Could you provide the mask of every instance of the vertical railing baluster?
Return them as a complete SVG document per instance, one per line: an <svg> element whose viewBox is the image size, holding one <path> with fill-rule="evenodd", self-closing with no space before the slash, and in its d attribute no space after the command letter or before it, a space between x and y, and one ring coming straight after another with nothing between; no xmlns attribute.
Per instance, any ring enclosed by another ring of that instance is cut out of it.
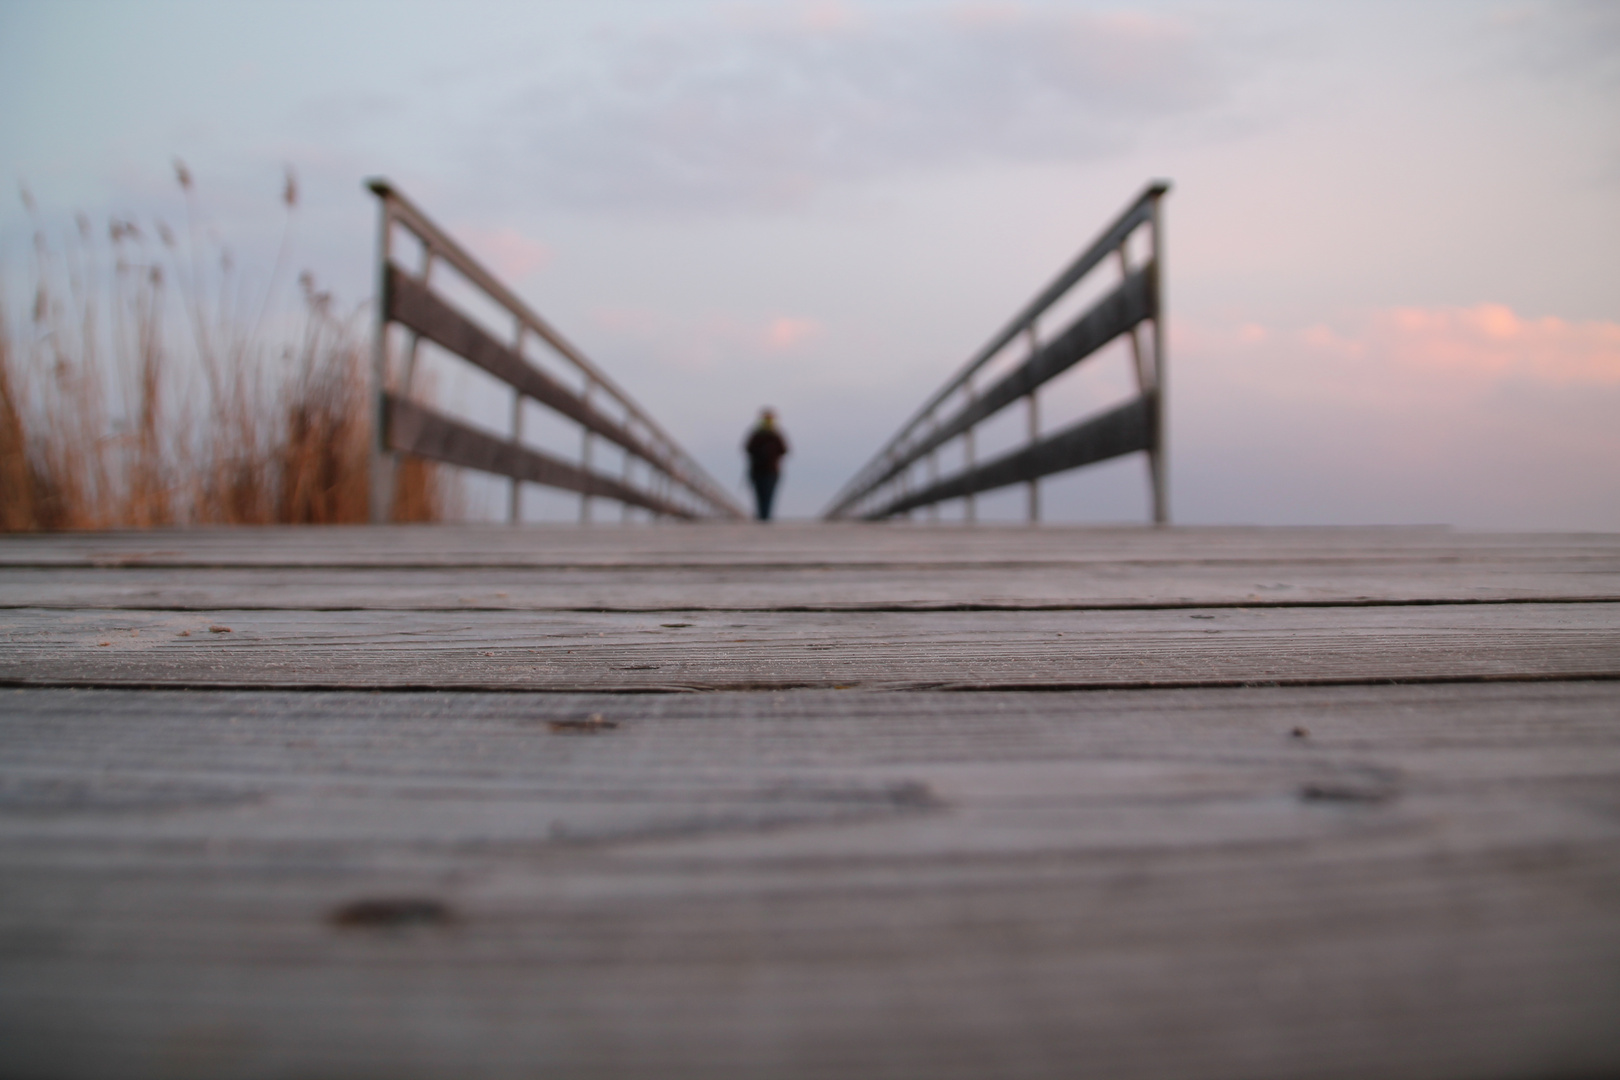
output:
<svg viewBox="0 0 1620 1080"><path fill-rule="evenodd" d="M1027 429L1028 445L1033 446L1039 439L1038 388L1032 387L1026 397L1027 405ZM1027 499L1027 519L1029 524L1037 524L1040 520L1040 503L1039 478L1035 477L1028 480ZM1029 352L1032 361L1039 353L1040 349L1036 322L1032 321L1026 329Z"/></svg>
<svg viewBox="0 0 1620 1080"><path fill-rule="evenodd" d="M939 478L938 459L938 453L937 448L929 452L927 459L927 466L929 486L932 487L937 484ZM939 500L935 499L928 506L930 522L937 524L939 520ZM937 429L938 423L936 414L929 413L929 429L930 433Z"/></svg>
<svg viewBox="0 0 1620 1080"><path fill-rule="evenodd" d="M593 476L592 465L594 440L592 431L588 428L582 428L581 467L585 474L586 490L581 493L579 520L582 525L591 523L591 497L590 488ZM595 387L595 381L587 378L581 398L588 407Z"/></svg>
<svg viewBox="0 0 1620 1080"><path fill-rule="evenodd" d="M1164 280L1162 231L1163 227L1162 192L1153 196L1150 220L1152 258L1151 282L1153 334L1153 356L1151 413L1153 430L1149 455L1153 490L1154 520L1156 525L1166 525L1169 520L1164 412L1166 371L1163 284Z"/></svg>
<svg viewBox="0 0 1620 1080"><path fill-rule="evenodd" d="M511 441L515 449L520 449L522 444L523 414L524 394L514 387L513 394L511 425ZM516 525L521 524L521 493L522 481L514 475L509 481L509 524ZM521 320L517 320L514 338L514 351L520 358L523 353L525 332L526 328Z"/></svg>
<svg viewBox="0 0 1620 1080"><path fill-rule="evenodd" d="M420 342L420 335L412 330L406 357L404 378L401 392L404 397L413 398ZM419 280L424 288L430 287L432 270L434 265L434 250L424 241L424 258Z"/></svg>
<svg viewBox="0 0 1620 1080"><path fill-rule="evenodd" d="M970 472L976 467L976 450L975 427L971 424L963 434L964 444L964 463L966 472ZM971 492L965 496L964 511L964 520L968 523L976 523L976 494ZM964 390L970 407L977 399L971 375L964 382Z"/></svg>
<svg viewBox="0 0 1620 1080"><path fill-rule="evenodd" d="M377 279L371 367L371 399L374 408L368 515L373 525L391 522L394 487L395 459L389 443L386 397L388 370L387 330L390 321L388 283L392 252L393 213L391 199L382 197L379 201L380 225L377 252Z"/></svg>
<svg viewBox="0 0 1620 1080"><path fill-rule="evenodd" d="M1138 333L1140 326L1133 326L1127 332L1132 353L1137 387L1139 394L1148 393L1154 384L1153 376L1147 367L1147 363ZM1122 280L1129 280L1130 266L1126 248L1128 244L1122 244L1116 251L1120 268Z"/></svg>
<svg viewBox="0 0 1620 1080"><path fill-rule="evenodd" d="M623 451L622 458L621 480L626 487L631 487L633 456L627 451ZM632 505L628 501L621 501L621 524L631 522ZM631 418L627 415L624 421L627 430L633 430Z"/></svg>

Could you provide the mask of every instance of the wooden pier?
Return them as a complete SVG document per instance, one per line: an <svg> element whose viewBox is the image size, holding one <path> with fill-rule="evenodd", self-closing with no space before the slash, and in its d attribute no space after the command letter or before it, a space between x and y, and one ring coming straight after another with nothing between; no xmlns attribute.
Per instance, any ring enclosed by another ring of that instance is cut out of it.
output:
<svg viewBox="0 0 1620 1080"><path fill-rule="evenodd" d="M1468 534L1441 529L1066 528L704 524L609 527L398 527L232 530L0 538L0 1075L22 1077L817 1077L1570 1078L1620 1075L1620 536Z"/></svg>

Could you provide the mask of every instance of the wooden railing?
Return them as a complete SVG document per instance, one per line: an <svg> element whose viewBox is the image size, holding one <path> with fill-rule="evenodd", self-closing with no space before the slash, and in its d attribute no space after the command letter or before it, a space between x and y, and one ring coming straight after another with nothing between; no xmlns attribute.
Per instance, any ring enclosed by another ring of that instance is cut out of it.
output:
<svg viewBox="0 0 1620 1080"><path fill-rule="evenodd" d="M1021 483L1029 485L1028 518L1040 520L1039 478L1137 451L1147 452L1155 523L1168 522L1163 425L1165 360L1163 314L1161 200L1170 188L1167 182L1151 184L1073 263L953 376L845 486L825 512L827 518L881 519L956 498L965 499L964 518L975 519L975 494ZM1129 335L1138 395L1123 404L1048 435L1040 436L1037 393L1045 383L1076 365L1122 335ZM1113 255L1121 278L1116 286L1048 340L1039 335L1040 318ZM1028 404L1028 444L981 463L975 457L974 428L1021 398ZM975 375L1022 337L1028 344L1028 358L986 387L975 387ZM937 454L942 444L961 438L964 465L955 475L939 478ZM1150 231L1147 259L1133 266L1128 259L1132 236L1143 227ZM1145 342L1141 324L1152 323Z"/></svg>
<svg viewBox="0 0 1620 1080"><path fill-rule="evenodd" d="M508 512L513 522L520 520L522 483L531 483L579 493L581 522L591 520L591 500L600 496L665 517L744 517L741 507L626 394L387 181L374 178L367 185L380 201L377 314L372 369L377 407L371 490L371 518L375 522L391 521L396 456L405 454L507 477L511 483ZM482 369L512 389L511 435L497 436L441 413L412 398L420 342L427 341ZM442 261L513 319L512 339L499 340L434 289L431 273ZM522 443L523 403L533 400L581 428L580 460L568 461ZM532 336L580 376L579 391L527 359L523 350ZM603 439L624 450L622 476L611 476L592 468L594 440ZM421 245L423 263L414 273L400 265L393 252L396 226L413 235ZM389 349L389 326L396 324L408 333L402 370L394 370ZM640 483L632 474L632 462L644 464Z"/></svg>

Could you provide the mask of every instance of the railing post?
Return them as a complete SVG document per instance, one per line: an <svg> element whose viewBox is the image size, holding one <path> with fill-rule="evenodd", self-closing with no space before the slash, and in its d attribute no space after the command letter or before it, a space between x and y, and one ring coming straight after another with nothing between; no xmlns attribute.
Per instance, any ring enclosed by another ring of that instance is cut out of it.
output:
<svg viewBox="0 0 1620 1080"><path fill-rule="evenodd" d="M1165 442L1166 425L1164 421L1166 372L1164 309L1163 241L1163 194L1153 196L1150 220L1152 252L1151 274L1153 337L1153 374L1151 412L1153 429L1149 454L1155 525L1164 525L1169 523Z"/></svg>
<svg viewBox="0 0 1620 1080"><path fill-rule="evenodd" d="M1128 331L1128 335L1133 358L1135 376L1139 394L1148 394L1154 383L1153 373L1149 370L1138 332L1140 327L1135 325ZM1130 272L1130 265L1124 243L1116 251L1122 280L1128 280Z"/></svg>
<svg viewBox="0 0 1620 1080"><path fill-rule="evenodd" d="M976 465L975 429L970 425L963 434L964 444L964 459L965 471L971 471ZM964 518L967 523L976 523L976 497L974 493L965 495ZM969 406L977 399L971 375L963 383Z"/></svg>
<svg viewBox="0 0 1620 1080"><path fill-rule="evenodd" d="M633 456L628 452L623 452L623 457L621 475L622 482L629 488L632 475ZM632 508L630 502L621 502L621 524L630 522ZM626 423L628 428L628 417Z"/></svg>
<svg viewBox="0 0 1620 1080"><path fill-rule="evenodd" d="M417 366L420 341L420 335L412 330L406 357L405 369L401 391L403 396L411 397L414 389L414 374ZM430 286L431 273L434 265L434 251L424 242L424 257L419 279L424 288Z"/></svg>
<svg viewBox="0 0 1620 1080"><path fill-rule="evenodd" d="M1027 404L1028 442L1032 446L1038 441L1039 435L1038 388L1032 388L1026 398ZM1040 520L1040 506L1039 477L1028 480L1027 520L1031 524L1038 524ZM1035 322L1031 322L1026 331L1031 358L1039 354L1039 341Z"/></svg>
<svg viewBox="0 0 1620 1080"><path fill-rule="evenodd" d="M581 493L580 512L579 520L582 525L591 523L591 495L589 491L589 477L591 473L593 454L593 434L589 428L582 428L581 466L587 475L587 490ZM582 395L582 399L588 406L595 384L594 380L587 379Z"/></svg>
<svg viewBox="0 0 1620 1080"><path fill-rule="evenodd" d="M373 524L385 524L392 520L395 460L389 444L385 398L388 372L387 332L389 321L387 279L391 257L392 215L390 201L387 197L379 199L379 234L377 246L377 277L374 332L371 368L371 391L374 427L370 465L369 518Z"/></svg>
<svg viewBox="0 0 1620 1080"><path fill-rule="evenodd" d="M930 487L936 485L939 477L938 464L938 453L936 449L928 454L927 461L928 482ZM929 504L929 522L938 524L939 516L939 502L935 500Z"/></svg>
<svg viewBox="0 0 1620 1080"><path fill-rule="evenodd" d="M521 446L523 421L523 406L524 396L521 391L514 388L511 428L511 441L515 449ZM510 478L509 501L509 524L516 525L521 524L521 480L515 476ZM524 343L525 326L519 319L514 337L514 352L521 357Z"/></svg>

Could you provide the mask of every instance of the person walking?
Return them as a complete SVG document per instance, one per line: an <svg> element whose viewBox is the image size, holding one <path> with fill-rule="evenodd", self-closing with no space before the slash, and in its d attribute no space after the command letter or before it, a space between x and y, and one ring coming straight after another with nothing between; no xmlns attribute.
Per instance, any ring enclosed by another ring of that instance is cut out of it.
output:
<svg viewBox="0 0 1620 1080"><path fill-rule="evenodd" d="M769 407L762 409L759 420L746 442L744 448L749 460L749 477L755 492L758 521L771 520L775 491L780 477L780 461L789 452L786 441L778 429L774 410Z"/></svg>

